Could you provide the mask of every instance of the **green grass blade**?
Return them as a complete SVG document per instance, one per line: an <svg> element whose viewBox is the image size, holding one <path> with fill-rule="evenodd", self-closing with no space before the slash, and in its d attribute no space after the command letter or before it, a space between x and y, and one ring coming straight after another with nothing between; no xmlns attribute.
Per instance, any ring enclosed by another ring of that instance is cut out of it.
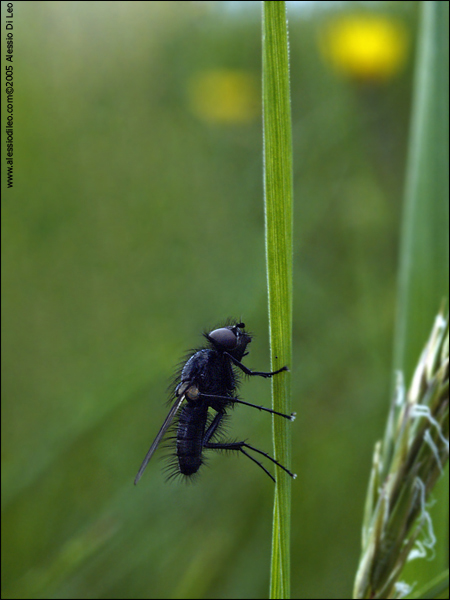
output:
<svg viewBox="0 0 450 600"><path fill-rule="evenodd" d="M263 80L264 170L266 247L271 353L272 369L276 369L286 364L292 368L292 255L293 197L292 148L287 24L285 2L263 1ZM290 598L290 541L291 479L277 468L274 509L270 598ZM284 419L275 419L273 423L275 457L282 464L290 466L290 433L291 423ZM279 377L272 378L273 405L275 410L285 413L290 413L290 373L284 373Z"/></svg>
<svg viewBox="0 0 450 600"><path fill-rule="evenodd" d="M405 202L400 256L398 312L395 345L395 369L402 369L406 382L411 377L418 355L443 298L448 297L449 274L448 198L449 188L448 144L449 138L448 65L448 2L430 1L422 3L422 19L416 68L409 152L406 177Z"/></svg>
<svg viewBox="0 0 450 600"><path fill-rule="evenodd" d="M449 93L448 2L429 1L422 2L421 26L416 64L409 153L406 176L405 203L400 258L398 311L394 355L395 369L404 372L405 381L409 381L423 341L443 299L448 298L449 272L448 198L449 190ZM435 492L436 506L431 510L435 531L439 533L436 549L437 558L442 569L447 563L448 536L442 532L448 532L448 467L445 477L441 479ZM425 583L437 572L434 561L417 560L406 567L403 577L409 582Z"/></svg>
<svg viewBox="0 0 450 600"><path fill-rule="evenodd" d="M421 3L421 20L416 65L400 254L398 308L394 355L394 365L397 383L383 442L376 447L364 521L363 552L355 583L354 598L397 598L409 587L428 584L448 563L448 466L442 478L442 467L448 460L448 341L448 326L441 300L448 297L449 267L448 204L448 2L429 1ZM416 419L420 411L434 415L440 434L438 455L430 451L431 447L426 440L426 422ZM414 560L409 560L416 541L427 534L424 520L436 535L429 534L428 544L434 548L428 552L435 560L423 560L416 551ZM416 487L420 488L423 499L422 514L417 511ZM434 320L434 326L425 353L420 352ZM428 506L431 491L436 501L434 507ZM408 385L415 370L414 379L407 393L404 384Z"/></svg>
<svg viewBox="0 0 450 600"><path fill-rule="evenodd" d="M449 598L449 570L447 569L434 579L426 586L410 597L411 600L422 600L444 598Z"/></svg>

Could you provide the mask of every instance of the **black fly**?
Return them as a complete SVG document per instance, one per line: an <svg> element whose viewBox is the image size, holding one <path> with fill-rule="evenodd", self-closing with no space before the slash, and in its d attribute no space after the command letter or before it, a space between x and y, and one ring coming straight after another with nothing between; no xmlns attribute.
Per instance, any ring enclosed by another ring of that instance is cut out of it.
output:
<svg viewBox="0 0 450 600"><path fill-rule="evenodd" d="M247 405L291 420L295 420L295 413L288 415L260 406L239 400L235 395L238 385L236 367L247 375L269 378L283 371L288 371L286 366L273 372L264 372L252 371L240 362L247 354L246 349L251 340L251 335L244 330L245 323L233 323L214 330L204 335L208 341L208 347L195 351L183 366L174 391L174 402L166 418L144 460L135 479L136 485L156 449L180 409L176 425L176 453L174 459L174 473L189 477L193 476L203 464L202 454L204 449L223 450L232 450L241 452L258 465L275 481L270 472L257 460L245 450L251 450L266 457L292 477L297 476L266 453L251 446L244 441L236 442L213 441L219 432L227 410L236 403ZM207 412L209 408L216 412L214 417Z"/></svg>

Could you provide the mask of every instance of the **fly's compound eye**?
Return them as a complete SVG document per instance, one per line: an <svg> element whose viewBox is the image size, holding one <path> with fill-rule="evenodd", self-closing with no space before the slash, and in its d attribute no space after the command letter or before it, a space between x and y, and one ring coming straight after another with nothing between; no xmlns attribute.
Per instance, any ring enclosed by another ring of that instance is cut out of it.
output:
<svg viewBox="0 0 450 600"><path fill-rule="evenodd" d="M235 333L231 329L227 328L221 328L213 331L209 333L208 338L213 342L218 345L219 345L228 350L233 350L237 345L237 337Z"/></svg>

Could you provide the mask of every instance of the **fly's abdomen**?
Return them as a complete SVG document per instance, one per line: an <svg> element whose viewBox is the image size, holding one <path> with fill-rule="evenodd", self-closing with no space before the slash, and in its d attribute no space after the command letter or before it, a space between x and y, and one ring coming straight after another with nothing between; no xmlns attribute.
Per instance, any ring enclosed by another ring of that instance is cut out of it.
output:
<svg viewBox="0 0 450 600"><path fill-rule="evenodd" d="M208 410L206 405L198 406L189 403L184 406L181 412L179 419L176 440L176 451L180 473L187 476L195 474L199 469L202 463L203 440L207 419Z"/></svg>

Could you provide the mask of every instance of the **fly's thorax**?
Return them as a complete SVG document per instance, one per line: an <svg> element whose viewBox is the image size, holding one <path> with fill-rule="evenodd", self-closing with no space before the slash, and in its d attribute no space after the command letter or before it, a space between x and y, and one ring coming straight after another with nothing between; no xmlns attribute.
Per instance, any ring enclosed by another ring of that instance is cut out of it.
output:
<svg viewBox="0 0 450 600"><path fill-rule="evenodd" d="M203 377L208 372L208 368L211 362L211 354L215 354L215 352L209 349L201 349L196 352L188 359L181 372L181 382L190 381L190 382L195 381Z"/></svg>
<svg viewBox="0 0 450 600"><path fill-rule="evenodd" d="M191 387L197 388L201 394L223 395L227 395L235 389L236 382L229 356L212 348L200 350L190 357L181 372L181 382L177 389L177 396L179 396ZM194 402L198 396L195 389L191 389L187 398Z"/></svg>

